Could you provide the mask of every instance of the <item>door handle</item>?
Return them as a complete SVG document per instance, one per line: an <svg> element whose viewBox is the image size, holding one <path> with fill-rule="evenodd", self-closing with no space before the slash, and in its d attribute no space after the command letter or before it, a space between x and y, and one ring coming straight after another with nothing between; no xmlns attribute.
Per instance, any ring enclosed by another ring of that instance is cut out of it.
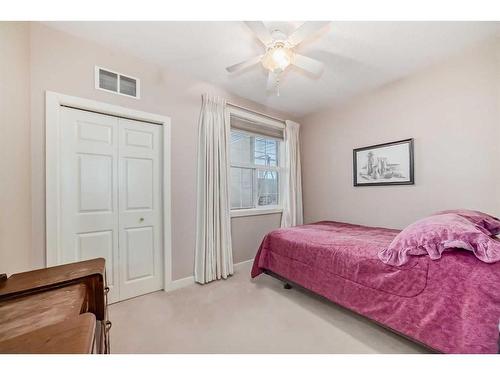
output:
<svg viewBox="0 0 500 375"><path fill-rule="evenodd" d="M142 216L139 220L139 222L142 222L140 223L144 222L144 218Z"/></svg>

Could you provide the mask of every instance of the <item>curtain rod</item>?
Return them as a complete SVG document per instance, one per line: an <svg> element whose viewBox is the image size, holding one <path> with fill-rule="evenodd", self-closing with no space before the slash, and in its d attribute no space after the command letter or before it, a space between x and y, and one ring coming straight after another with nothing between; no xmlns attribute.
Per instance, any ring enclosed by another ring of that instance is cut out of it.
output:
<svg viewBox="0 0 500 375"><path fill-rule="evenodd" d="M244 110L245 111L257 114L274 120L281 122L285 124L285 120L275 117L257 111L244 107L228 102L226 102L227 105Z"/></svg>

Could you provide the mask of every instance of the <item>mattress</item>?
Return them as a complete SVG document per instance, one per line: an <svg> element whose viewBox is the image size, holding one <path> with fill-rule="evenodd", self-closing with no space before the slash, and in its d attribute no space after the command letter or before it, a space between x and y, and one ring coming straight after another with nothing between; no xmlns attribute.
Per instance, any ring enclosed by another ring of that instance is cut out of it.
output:
<svg viewBox="0 0 500 375"><path fill-rule="evenodd" d="M336 222L321 222L312 224L273 231L264 238L256 256L252 272L254 278L265 270L269 270L322 296L443 353L496 353L500 312L500 263L486 264L475 258L473 254L458 249L445 253L440 260L431 260L426 256L413 257L410 262L401 267L388 266L379 260L376 253L387 247L399 231L391 229L370 227Z"/></svg>

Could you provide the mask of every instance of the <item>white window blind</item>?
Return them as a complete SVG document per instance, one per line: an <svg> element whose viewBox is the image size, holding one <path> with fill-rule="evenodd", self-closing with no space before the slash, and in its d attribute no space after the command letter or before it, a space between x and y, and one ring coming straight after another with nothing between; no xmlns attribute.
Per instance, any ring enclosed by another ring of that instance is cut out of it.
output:
<svg viewBox="0 0 500 375"><path fill-rule="evenodd" d="M231 128L240 130L255 134L258 134L266 137L275 138L282 140L284 137L284 133L282 128L278 128L273 126L267 125L263 123L246 119L233 115L231 115Z"/></svg>

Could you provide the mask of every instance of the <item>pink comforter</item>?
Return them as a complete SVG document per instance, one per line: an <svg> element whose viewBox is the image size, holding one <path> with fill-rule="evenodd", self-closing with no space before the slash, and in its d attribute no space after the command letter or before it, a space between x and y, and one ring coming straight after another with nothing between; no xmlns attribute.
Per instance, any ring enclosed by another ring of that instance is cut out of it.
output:
<svg viewBox="0 0 500 375"><path fill-rule="evenodd" d="M498 325L500 314L500 262L492 264L483 263L467 252L458 250L445 253L441 259L433 261L427 256L412 257L411 261L400 268L387 265L378 260L377 253L388 246L399 231L389 229L368 227L336 222L321 222L313 224L273 231L265 237L256 256L252 271L252 277L256 277L264 270L269 270L330 300L378 322L439 351L447 353L497 353Z"/></svg>

